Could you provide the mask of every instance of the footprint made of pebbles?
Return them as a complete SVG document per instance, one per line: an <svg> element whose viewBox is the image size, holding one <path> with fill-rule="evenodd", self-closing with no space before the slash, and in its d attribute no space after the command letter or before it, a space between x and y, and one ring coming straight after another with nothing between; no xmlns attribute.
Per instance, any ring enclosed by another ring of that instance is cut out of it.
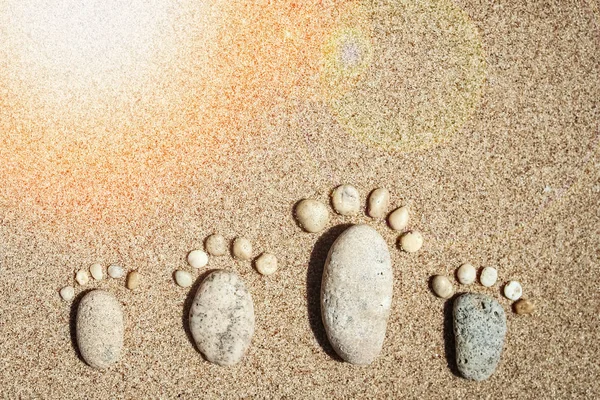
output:
<svg viewBox="0 0 600 400"><path fill-rule="evenodd" d="M499 363L503 349L507 330L506 316L504 310L497 300L485 294L469 293L463 293L454 299L452 310L452 319L454 338L456 364L459 372L464 378L477 381L487 380L495 371ZM522 315L533 313L535 307L531 301L521 298L523 292L521 284L516 281L510 281L504 285L503 292L508 299L516 301L513 305L515 313ZM451 299L455 292L453 284L447 276L441 275L436 275L431 278L430 283L431 290L437 296L444 299ZM460 285L472 285L477 279L477 269L469 263L465 263L458 268L455 275ZM496 284L498 277L498 271L492 267L486 267L481 269L479 276L480 284L486 287L492 287Z"/></svg>
<svg viewBox="0 0 600 400"><path fill-rule="evenodd" d="M322 320L329 342L337 354L345 361L361 365L372 363L382 350L387 328L387 322L391 309L393 289L393 277L391 259L387 243L375 229L367 224L359 224L351 226L339 235L330 249L323 270L320 301ZM398 237L398 247L409 254L419 251L423 245L423 237L420 232L413 230L405 231L409 224L409 209L405 206L397 208L388 215L390 204L390 194L386 188L377 188L369 194L366 204L367 215L374 219L388 218L388 224L391 229L405 232ZM329 209L323 202L313 199L303 199L296 204L294 211L295 218L299 226L307 232L316 233L323 231L329 223ZM330 200L333 211L344 216L353 216L358 214L364 206L359 193L355 187L345 184L337 187L332 191Z"/></svg>
<svg viewBox="0 0 600 400"><path fill-rule="evenodd" d="M233 271L216 270L209 273L201 282L195 294L189 313L189 328L197 348L208 361L223 366L235 365L242 360L251 343L255 327L255 320L253 300L241 277ZM205 239L205 251L198 249L188 252L187 261L190 267L197 270L209 266L211 257L225 256L231 249L231 255L237 260L250 262L254 256L251 241L242 237L236 237L230 245L222 235L214 234ZM272 253L263 253L254 259L254 267L256 271L265 276L274 274L278 268L277 259ZM181 269L174 272L175 283L184 288L191 287L194 281L191 272Z"/></svg>
<svg viewBox="0 0 600 400"><path fill-rule="evenodd" d="M106 276L113 279L120 279L126 276L125 269L117 265L111 265L106 270L100 263L95 263L88 268L79 270L75 273L74 280L76 284L63 287L58 293L66 303L76 299L76 291L83 294L76 305L75 328L75 345L86 364L97 369L105 369L117 363L120 359L124 344L124 312L121 304L113 294L108 291L95 288L86 292L87 287L100 284ZM141 274L134 270L127 273L126 285L128 289L134 290L140 285Z"/></svg>

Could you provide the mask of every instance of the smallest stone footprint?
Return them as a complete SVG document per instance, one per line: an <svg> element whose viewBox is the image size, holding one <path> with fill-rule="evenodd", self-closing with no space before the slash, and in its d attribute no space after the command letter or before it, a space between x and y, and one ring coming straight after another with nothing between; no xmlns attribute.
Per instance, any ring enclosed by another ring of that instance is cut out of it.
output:
<svg viewBox="0 0 600 400"><path fill-rule="evenodd" d="M76 345L84 362L95 369L106 369L115 364L120 360L124 343L124 312L121 304L113 294L105 290L93 289L83 295L77 306L75 318L75 331ZM90 274L94 282L99 282L105 279L105 269L100 263L94 263L87 269L81 269L76 272L74 279L78 287L82 289L91 283ZM128 272L126 284L128 289L133 290L139 286L141 279L140 273L136 270ZM59 293L63 300L67 302L71 301L75 298L76 288L69 285L60 289ZM119 279L125 276L125 270L117 265L110 265L106 272L110 278Z"/></svg>

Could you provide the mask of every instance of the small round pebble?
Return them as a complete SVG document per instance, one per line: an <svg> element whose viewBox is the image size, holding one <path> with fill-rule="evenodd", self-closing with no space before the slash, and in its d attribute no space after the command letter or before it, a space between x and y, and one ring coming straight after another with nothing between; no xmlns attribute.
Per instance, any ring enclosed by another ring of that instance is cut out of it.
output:
<svg viewBox="0 0 600 400"><path fill-rule="evenodd" d="M277 258L272 254L268 253L264 253L256 259L255 265L258 272L263 275L271 275L277 271L278 267L277 262Z"/></svg>
<svg viewBox="0 0 600 400"><path fill-rule="evenodd" d="M108 275L113 278L117 279L122 277L126 274L123 268L117 265L112 265L108 267Z"/></svg>
<svg viewBox="0 0 600 400"><path fill-rule="evenodd" d="M206 266L208 263L209 258L207 253L201 250L194 250L190 252L189 253L187 257L188 264L194 268L198 269Z"/></svg>
<svg viewBox="0 0 600 400"><path fill-rule="evenodd" d="M183 288L189 287L192 285L193 281L192 275L186 271L181 270L177 270L175 273L175 280L177 284L181 287L185 287Z"/></svg>
<svg viewBox="0 0 600 400"><path fill-rule="evenodd" d="M432 280L432 289L435 295L441 298L446 299L450 298L454 293L454 288L452 284L449 279L445 276L441 275L435 275Z"/></svg>
<svg viewBox="0 0 600 400"><path fill-rule="evenodd" d="M71 286L66 286L61 289L59 293L63 300L68 301L72 300L74 297L74 288Z"/></svg>
<svg viewBox="0 0 600 400"><path fill-rule="evenodd" d="M522 287L520 283L516 281L510 281L509 283L505 285L504 290L504 295L509 299L515 301L521 298L521 297L523 293Z"/></svg>
<svg viewBox="0 0 600 400"><path fill-rule="evenodd" d="M240 260L249 260L252 256L252 246L251 242L247 239L242 237L239 237L234 240L233 245L233 249L232 249L234 257Z"/></svg>
<svg viewBox="0 0 600 400"><path fill-rule="evenodd" d="M388 190L384 188L378 188L373 191L370 195L368 201L367 212L370 217L375 218L384 218L387 212L389 206L390 200L390 195Z"/></svg>
<svg viewBox="0 0 600 400"><path fill-rule="evenodd" d="M485 267L482 271L480 277L480 281L482 285L486 287L490 287L494 285L496 282L498 277L498 273L496 269L492 267Z"/></svg>
<svg viewBox="0 0 600 400"><path fill-rule="evenodd" d="M464 285L469 285L475 282L476 278L476 268L472 265L468 263L465 263L458 268L456 275L459 282Z"/></svg>
<svg viewBox="0 0 600 400"><path fill-rule="evenodd" d="M329 221L329 212L325 204L313 199L304 199L298 203L295 209L295 216L298 223L304 230L310 233L314 233L322 231Z"/></svg>
<svg viewBox="0 0 600 400"><path fill-rule="evenodd" d="M90 265L90 273L92 277L96 280L102 280L104 276L102 264L97 263Z"/></svg>
<svg viewBox="0 0 600 400"><path fill-rule="evenodd" d="M75 279L79 285L86 285L89 281L89 275L87 271L81 270L77 272L76 275Z"/></svg>
<svg viewBox="0 0 600 400"><path fill-rule="evenodd" d="M513 306L514 310L515 313L519 315L527 315L533 313L535 310L535 305L530 301L526 299L521 299L517 301L516 301Z"/></svg>
<svg viewBox="0 0 600 400"><path fill-rule="evenodd" d="M391 213L388 217L388 224L393 230L400 231L404 230L407 226L409 221L409 210L407 206L402 207L398 208Z"/></svg>
<svg viewBox="0 0 600 400"><path fill-rule="evenodd" d="M139 272L135 271L131 271L128 275L126 285L128 289L133 290L135 289L139 286L141 278Z"/></svg>
<svg viewBox="0 0 600 400"><path fill-rule="evenodd" d="M221 256L227 253L227 243L225 239L222 235L214 234L209 236L206 240L205 247L207 251L210 255L217 256Z"/></svg>
<svg viewBox="0 0 600 400"><path fill-rule="evenodd" d="M423 237L421 233L417 231L412 231L406 233L400 237L399 242L400 246L405 252L412 253L416 252L420 250L423 244Z"/></svg>
<svg viewBox="0 0 600 400"><path fill-rule="evenodd" d="M340 215L349 216L358 214L361 205L359 192L355 187L346 184L338 186L334 189L331 195L332 208Z"/></svg>

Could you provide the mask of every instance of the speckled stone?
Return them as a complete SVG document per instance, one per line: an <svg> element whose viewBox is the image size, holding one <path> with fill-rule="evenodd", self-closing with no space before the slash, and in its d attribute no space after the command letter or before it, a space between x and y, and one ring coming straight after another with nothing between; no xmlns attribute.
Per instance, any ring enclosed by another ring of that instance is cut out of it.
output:
<svg viewBox="0 0 600 400"><path fill-rule="evenodd" d="M76 332L77 344L81 355L87 364L98 369L105 369L116 363L120 358L124 340L124 330L123 313L121 305L112 294L101 290L95 290L86 294L81 300L78 306L76 320Z"/></svg>
<svg viewBox="0 0 600 400"><path fill-rule="evenodd" d="M189 317L190 330L198 348L210 362L225 366L232 365L240 362L249 346L254 332L255 320L253 302L251 297L240 277L234 273L218 269L207 276L201 284L194 298Z"/></svg>
<svg viewBox="0 0 600 400"><path fill-rule="evenodd" d="M507 329L505 313L500 304L491 297L481 294L468 293L462 295L455 300L453 308L453 319L456 349L456 360L458 369L462 376L468 379L479 381L489 378L496 369L500 359Z"/></svg>
<svg viewBox="0 0 600 400"><path fill-rule="evenodd" d="M339 236L330 249L325 265L322 279L321 306L323 322L327 335L332 346L342 359L354 364L370 364L379 354L383 345L392 300L393 278L390 255L387 244L378 232L370 226L362 224L350 227Z"/></svg>

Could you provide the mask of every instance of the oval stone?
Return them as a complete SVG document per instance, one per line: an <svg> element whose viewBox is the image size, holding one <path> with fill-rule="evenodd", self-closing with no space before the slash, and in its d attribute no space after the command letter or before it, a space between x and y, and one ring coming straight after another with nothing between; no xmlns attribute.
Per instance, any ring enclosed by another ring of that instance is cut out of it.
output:
<svg viewBox="0 0 600 400"><path fill-rule="evenodd" d="M82 357L88 365L100 369L105 369L116 363L120 358L124 340L124 327L122 307L118 300L110 293L100 290L93 290L85 295L78 304L76 319L76 336L78 348Z"/></svg>
<svg viewBox="0 0 600 400"><path fill-rule="evenodd" d="M378 232L370 226L362 224L350 227L339 236L331 247L324 267L321 291L321 309L324 326L330 343L339 356L346 361L355 364L370 364L380 353L385 337L388 317L390 312L393 290L393 276L390 256L387 244Z"/></svg>
<svg viewBox="0 0 600 400"><path fill-rule="evenodd" d="M208 361L224 366L233 365L239 362L243 357L250 344L254 332L255 320L253 302L251 296L240 277L235 273L222 270L217 270L208 275L201 284L194 298L189 317L190 330L199 351L205 356Z"/></svg>
<svg viewBox="0 0 600 400"><path fill-rule="evenodd" d="M481 294L468 293L462 295L455 300L453 308L453 320L456 350L456 360L458 369L462 376L468 379L479 381L489 378L496 369L500 359L507 329L505 312L499 303L491 297Z"/></svg>

